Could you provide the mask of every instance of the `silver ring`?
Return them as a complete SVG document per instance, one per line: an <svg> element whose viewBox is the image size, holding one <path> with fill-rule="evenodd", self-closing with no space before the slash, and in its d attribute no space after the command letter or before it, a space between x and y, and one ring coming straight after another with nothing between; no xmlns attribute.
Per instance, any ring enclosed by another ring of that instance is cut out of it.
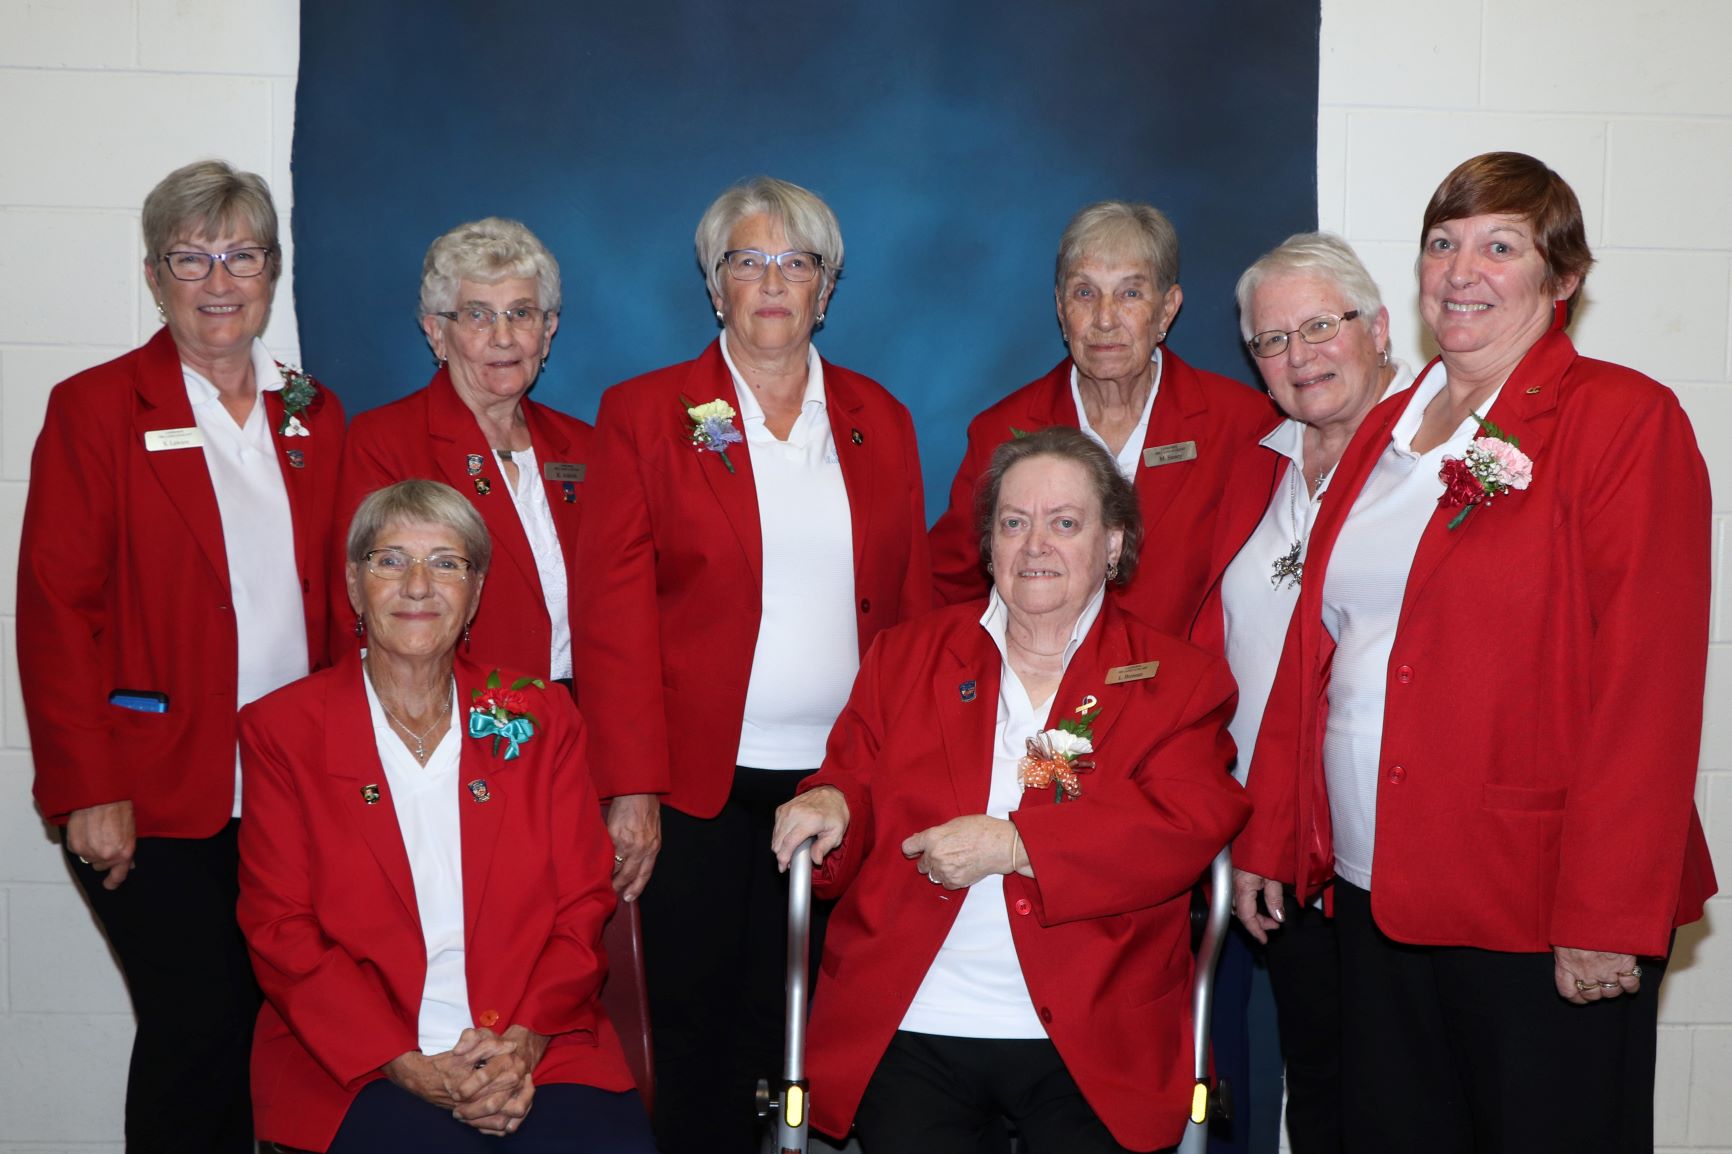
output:
<svg viewBox="0 0 1732 1154"><path fill-rule="evenodd" d="M91 864L88 859L80 855L78 858L79 861L87 866Z"/></svg>
<svg viewBox="0 0 1732 1154"><path fill-rule="evenodd" d="M937 885L942 884L938 878L935 875L928 873L928 879L932 884Z"/></svg>
<svg viewBox="0 0 1732 1154"><path fill-rule="evenodd" d="M1615 990L1620 988L1619 982L1605 982L1603 981L1598 983L1599 988L1606 990Z"/></svg>

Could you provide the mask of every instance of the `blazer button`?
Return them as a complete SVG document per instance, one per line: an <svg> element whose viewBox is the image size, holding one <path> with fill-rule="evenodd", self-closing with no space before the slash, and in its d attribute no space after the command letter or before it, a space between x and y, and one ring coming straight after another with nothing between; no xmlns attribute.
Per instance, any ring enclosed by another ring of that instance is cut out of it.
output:
<svg viewBox="0 0 1732 1154"><path fill-rule="evenodd" d="M1413 677L1413 672L1412 667L1404 664L1397 669L1396 676L1398 681L1402 684L1407 684L1411 682Z"/></svg>
<svg viewBox="0 0 1732 1154"><path fill-rule="evenodd" d="M863 598L860 602L860 611L863 613L870 613L871 603L869 599Z"/></svg>
<svg viewBox="0 0 1732 1154"><path fill-rule="evenodd" d="M497 1010L490 1009L484 1011L478 1015L476 1020L478 1025L484 1028L491 1028L496 1024L500 1016Z"/></svg>
<svg viewBox="0 0 1732 1154"><path fill-rule="evenodd" d="M1399 765L1395 765L1388 771L1387 780L1392 784L1399 785L1406 779L1407 772L1403 766Z"/></svg>
<svg viewBox="0 0 1732 1154"><path fill-rule="evenodd" d="M1024 898L1018 898L1014 903L1014 909L1017 914L1025 916L1030 914L1032 907L1028 899Z"/></svg>
<svg viewBox="0 0 1732 1154"><path fill-rule="evenodd" d="M1044 1024L1051 1024L1053 1016L1050 1008L1042 1007L1039 1012L1039 1016Z"/></svg>

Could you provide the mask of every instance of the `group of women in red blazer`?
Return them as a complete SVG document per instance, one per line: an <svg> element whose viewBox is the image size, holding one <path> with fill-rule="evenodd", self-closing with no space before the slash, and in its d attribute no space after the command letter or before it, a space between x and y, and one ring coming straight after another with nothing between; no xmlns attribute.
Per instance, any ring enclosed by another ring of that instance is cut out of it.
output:
<svg viewBox="0 0 1732 1154"><path fill-rule="evenodd" d="M237 653L243 646L219 500L194 432L191 370L263 408L282 479L305 634L305 673L356 645L340 575L346 519L370 490L413 476L448 482L483 515L495 555L465 660L570 683L588 731L587 762L614 846L613 889L642 905L658 1060L657 1137L665 1151L756 1149L749 1081L774 1069L780 1042L780 884L768 839L775 812L824 758L810 719L843 708L849 675L887 629L988 592L974 488L996 445L1025 431L1081 424L1131 467L1145 538L1135 579L1106 595L1119 610L1168 635L1219 639L1204 607L1220 574L1256 523L1223 524L1236 507L1260 517L1277 484L1258 447L1282 416L1260 392L1188 365L1164 343L1181 305L1176 236L1147 205L1091 206L1147 231L1154 255L1087 312L1067 312L1065 271L1087 260L1124 263L1122 251L1060 251L1056 300L1070 355L972 421L947 510L928 534L913 420L886 388L819 357L813 345L843 263L841 237L827 206L800 187L762 178L726 191L700 222L696 249L722 335L695 358L608 389L594 428L527 397L559 324L557 267L522 226L478 221L498 256L456 271L455 301L422 305L438 371L422 390L345 424L335 394L291 369L267 382L245 370L280 267L274 217L254 210L262 181L222 167L202 178L258 187L145 214L146 271L166 324L145 346L56 387L34 457L19 572L19 657L43 814L65 828L67 854L126 970L139 1018L126 1119L136 1149L243 1149L251 1137L244 1069L258 996L235 921ZM1561 1133L1640 1144L1650 1127L1656 987L1675 927L1698 917L1715 884L1692 800L1707 640L1709 487L1688 423L1670 392L1635 372L1577 356L1564 329L1590 263L1579 207L1564 181L1531 157L1490 153L1452 172L1425 214L1420 310L1442 354L1422 412L1404 389L1369 414L1345 455L1307 546L1298 609L1250 763L1251 821L1235 845L1240 915L1260 933L1279 932L1282 902L1327 899L1359 928L1360 976L1423 970L1365 988L1366 1012L1388 1028L1349 1038L1356 1149L1543 1149ZM1375 792L1376 886L1358 895L1335 878L1328 740L1332 663L1352 594L1333 587L1336 558L1365 552L1354 518L1387 488L1384 459L1446 443L1471 421L1479 436L1520 448L1532 477L1500 488L1494 472L1451 486L1399 562ZM1184 1110L1182 1078L1161 1090L1159 1125L1097 1102L1081 1090L1126 1149L1175 1141ZM1110 1030L1066 1035L1079 1067L1124 1065ZM873 893L848 918L894 936L901 895ZM1159 1026L1179 1063L1189 1010L1172 1000ZM906 1006L876 1002L868 981L853 1014L898 1019ZM931 686L890 684L915 725ZM788 606L843 627L802 637ZM1267 499L1222 503L1252 473ZM775 487L794 475L817 479L794 500ZM819 1113L826 1128L846 1131L847 1113Z"/></svg>

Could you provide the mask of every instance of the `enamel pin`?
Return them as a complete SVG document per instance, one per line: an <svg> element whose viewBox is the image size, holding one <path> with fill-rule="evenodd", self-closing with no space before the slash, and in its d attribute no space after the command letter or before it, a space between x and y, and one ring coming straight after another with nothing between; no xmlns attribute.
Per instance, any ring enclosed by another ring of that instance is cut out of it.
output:
<svg viewBox="0 0 1732 1154"><path fill-rule="evenodd" d="M474 801L478 803L484 803L491 800L491 796L486 779L476 779L468 783L467 787Z"/></svg>
<svg viewBox="0 0 1732 1154"><path fill-rule="evenodd" d="M370 806L379 803L382 795L379 786L375 784L369 784L362 786L360 792L365 804Z"/></svg>
<svg viewBox="0 0 1732 1154"><path fill-rule="evenodd" d="M858 446L863 444L864 438L860 430L856 428L851 430L851 440L854 445Z"/></svg>
<svg viewBox="0 0 1732 1154"><path fill-rule="evenodd" d="M469 453L466 458L466 467L468 475L472 477L478 476L483 470L484 456L478 453Z"/></svg>
<svg viewBox="0 0 1732 1154"><path fill-rule="evenodd" d="M960 683L959 690L960 699L964 702L971 702L976 699L977 691L977 683L974 679Z"/></svg>
<svg viewBox="0 0 1732 1154"><path fill-rule="evenodd" d="M575 483L568 481L562 483L562 494L564 502L570 504L575 504L577 499L576 488Z"/></svg>
<svg viewBox="0 0 1732 1154"><path fill-rule="evenodd" d="M478 495L484 496L489 494L491 490L491 483L486 477L476 477L474 480L474 487Z"/></svg>
<svg viewBox="0 0 1732 1154"><path fill-rule="evenodd" d="M289 463L292 468L301 469L305 467L304 454L302 450L296 449L287 449L286 454Z"/></svg>

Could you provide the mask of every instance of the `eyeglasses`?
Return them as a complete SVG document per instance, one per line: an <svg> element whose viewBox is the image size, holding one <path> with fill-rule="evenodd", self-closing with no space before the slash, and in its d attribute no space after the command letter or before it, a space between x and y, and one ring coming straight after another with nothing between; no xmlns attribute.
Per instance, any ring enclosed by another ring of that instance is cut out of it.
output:
<svg viewBox="0 0 1732 1154"><path fill-rule="evenodd" d="M463 327L476 332L492 331L500 318L505 319L511 328L518 331L532 331L542 326L547 313L539 307L525 305L499 310L494 310L479 306L471 306L453 311L442 311L432 314L459 323Z"/></svg>
<svg viewBox="0 0 1732 1154"><path fill-rule="evenodd" d="M380 578L393 581L405 579L416 564L422 564L433 580L445 583L465 582L474 564L466 557L447 553L418 558L394 547L368 551L363 558L369 573Z"/></svg>
<svg viewBox="0 0 1732 1154"><path fill-rule="evenodd" d="M792 250L774 254L754 249L741 249L724 252L720 263L726 266L733 279L748 282L761 280L772 262L780 268L783 279L790 283L804 283L814 279L823 266L823 257L815 252Z"/></svg>
<svg viewBox="0 0 1732 1154"><path fill-rule="evenodd" d="M230 275L237 278L252 278L263 274L270 265L270 258L276 251L274 247L260 246L248 246L224 252L215 253L187 250L176 250L162 253L158 260L166 265L171 275L177 280L195 282L209 278L218 262L222 263Z"/></svg>
<svg viewBox="0 0 1732 1154"><path fill-rule="evenodd" d="M1322 314L1308 320L1297 329L1288 331L1271 330L1256 334L1247 344L1251 352L1259 358L1268 358L1280 355L1287 350L1291 336L1298 335L1304 343L1311 345L1326 343L1334 339L1343 324L1359 316L1359 310L1352 310L1342 315Z"/></svg>

